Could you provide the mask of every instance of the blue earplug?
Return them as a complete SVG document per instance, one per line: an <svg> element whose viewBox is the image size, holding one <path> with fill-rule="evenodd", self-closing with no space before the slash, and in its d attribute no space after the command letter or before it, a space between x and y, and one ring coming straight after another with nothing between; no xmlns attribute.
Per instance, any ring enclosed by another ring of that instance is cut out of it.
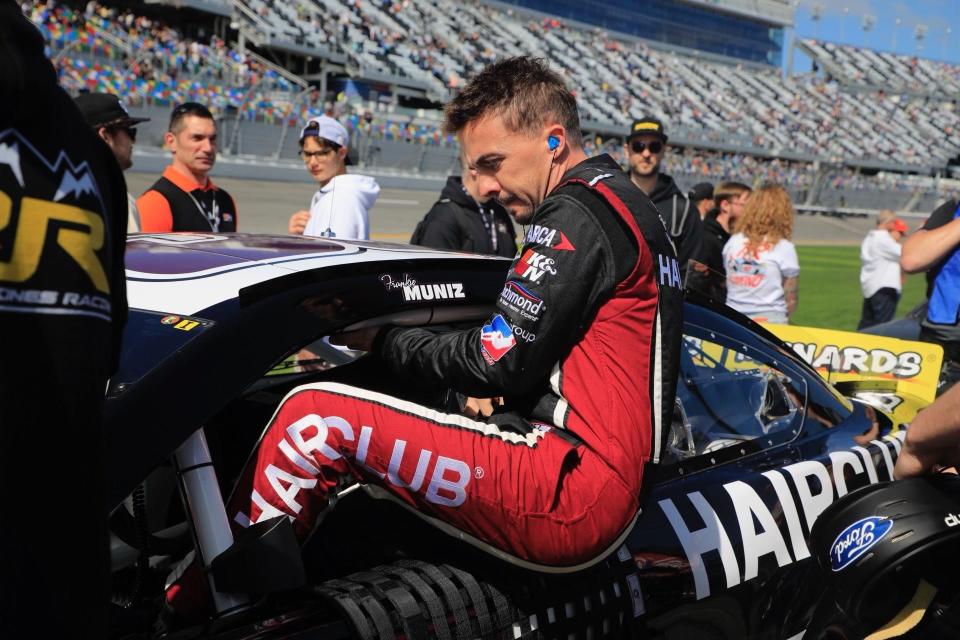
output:
<svg viewBox="0 0 960 640"><path fill-rule="evenodd" d="M548 144L549 151L555 151L559 147L560 143L559 139L554 136L549 136L547 140Z"/></svg>

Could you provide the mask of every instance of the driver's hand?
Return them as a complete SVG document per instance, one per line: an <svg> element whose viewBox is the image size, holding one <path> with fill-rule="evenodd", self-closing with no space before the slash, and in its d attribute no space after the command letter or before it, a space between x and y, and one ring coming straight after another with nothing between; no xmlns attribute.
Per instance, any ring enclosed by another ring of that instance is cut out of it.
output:
<svg viewBox="0 0 960 640"><path fill-rule="evenodd" d="M292 215L288 223L288 233L302 235L310 218L310 212L305 210L300 210Z"/></svg>
<svg viewBox="0 0 960 640"><path fill-rule="evenodd" d="M369 327L366 328L334 334L329 337L330 344L344 346L354 350L365 351L371 351L375 339L380 327Z"/></svg>
<svg viewBox="0 0 960 640"><path fill-rule="evenodd" d="M481 398L467 397L466 401L463 408L462 413L468 417L474 418L481 417L485 418L491 416L496 407L503 404L503 397L489 398Z"/></svg>

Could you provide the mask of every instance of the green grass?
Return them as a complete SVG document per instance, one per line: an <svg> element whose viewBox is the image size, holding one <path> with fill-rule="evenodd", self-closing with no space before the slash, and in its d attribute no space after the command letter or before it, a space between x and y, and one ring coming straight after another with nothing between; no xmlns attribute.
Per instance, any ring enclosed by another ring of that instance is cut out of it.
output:
<svg viewBox="0 0 960 640"><path fill-rule="evenodd" d="M799 246L798 250L801 272L799 280L799 306L790 324L845 330L855 330L860 317L862 298L859 282L860 263L858 246ZM926 284L923 273L907 277L902 296L897 309L897 317L901 317L924 298Z"/></svg>

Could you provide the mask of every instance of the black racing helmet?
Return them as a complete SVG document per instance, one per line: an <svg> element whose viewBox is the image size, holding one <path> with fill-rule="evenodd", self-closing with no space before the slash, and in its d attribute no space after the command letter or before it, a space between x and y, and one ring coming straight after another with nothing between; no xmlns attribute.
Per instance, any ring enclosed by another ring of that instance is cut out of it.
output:
<svg viewBox="0 0 960 640"><path fill-rule="evenodd" d="M811 531L810 547L823 573L828 576L828 586L840 611L862 629L871 631L870 638L894 637L918 624L939 592L956 592L960 567L960 476L941 474L936 476L872 485L856 490L834 503L818 518Z"/></svg>

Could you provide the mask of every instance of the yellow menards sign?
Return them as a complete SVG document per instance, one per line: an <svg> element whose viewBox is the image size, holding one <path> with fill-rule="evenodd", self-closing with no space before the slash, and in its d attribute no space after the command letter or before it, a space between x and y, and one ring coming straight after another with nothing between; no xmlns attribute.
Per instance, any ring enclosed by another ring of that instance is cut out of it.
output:
<svg viewBox="0 0 960 640"><path fill-rule="evenodd" d="M873 394L897 418L905 422L911 420L917 411L933 401L943 360L943 351L940 346L928 343L843 331L798 326L765 324L765 328L779 337L829 382L844 387L854 387L858 396Z"/></svg>

